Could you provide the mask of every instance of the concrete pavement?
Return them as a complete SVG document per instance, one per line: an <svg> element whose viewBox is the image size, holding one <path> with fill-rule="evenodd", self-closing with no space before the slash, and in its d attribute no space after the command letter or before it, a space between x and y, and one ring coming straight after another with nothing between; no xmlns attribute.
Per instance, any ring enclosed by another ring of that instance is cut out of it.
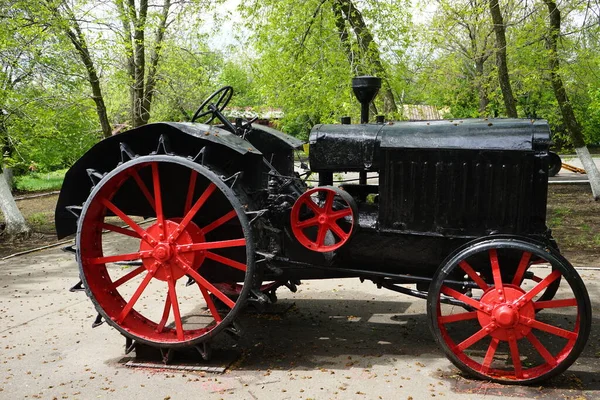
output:
<svg viewBox="0 0 600 400"><path fill-rule="evenodd" d="M0 262L0 399L82 399L101 398L124 399L359 399L497 399L509 397L555 399L600 399L600 378L597 374L600 354L599 324L596 317L588 346L576 364L561 376L540 387L503 386L468 379L461 376L436 346L427 327L424 301L377 289L370 283L360 283L358 279L306 281L295 295L284 289L278 292L279 300L273 313L262 315L248 313L242 320L246 332L238 343L224 337L217 345L215 358L223 356L223 348L236 351L235 361L225 374L216 374L128 368L124 366L124 338L106 324L95 329L90 328L96 312L84 293L70 293L67 289L78 280L77 266L71 255L52 249ZM596 309L600 300L599 271L587 269L581 271Z"/></svg>

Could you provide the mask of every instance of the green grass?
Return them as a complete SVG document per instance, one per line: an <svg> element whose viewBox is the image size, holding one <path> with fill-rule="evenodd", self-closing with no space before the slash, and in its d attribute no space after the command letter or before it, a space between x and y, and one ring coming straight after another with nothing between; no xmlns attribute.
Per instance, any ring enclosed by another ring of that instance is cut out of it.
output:
<svg viewBox="0 0 600 400"><path fill-rule="evenodd" d="M21 176L17 176L14 178L15 184L15 188L20 191L28 191L33 192L40 191L57 190L61 188L67 168L55 171L46 173L33 172Z"/></svg>

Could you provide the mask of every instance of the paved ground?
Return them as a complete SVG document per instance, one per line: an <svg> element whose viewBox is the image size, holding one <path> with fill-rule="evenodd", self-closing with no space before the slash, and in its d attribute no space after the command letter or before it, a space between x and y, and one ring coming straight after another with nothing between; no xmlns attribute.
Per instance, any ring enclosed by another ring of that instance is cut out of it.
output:
<svg viewBox="0 0 600 400"><path fill-rule="evenodd" d="M577 363L566 373L542 387L508 387L470 380L459 375L434 344L426 323L425 302L382 290L356 279L305 282L295 295L282 289L274 313L264 315L248 314L243 322L247 332L240 343L222 342L221 347L233 349L226 353L217 349L214 357L231 360L232 351L235 361L226 374L213 374L128 368L124 366L124 339L113 329L105 325L91 329L95 313L84 293L71 293L66 290L77 281L77 267L71 256L54 249L0 262L0 399L53 398L174 399L204 398L217 399L465 399L498 399L508 397L556 399L600 399L600 378L597 374L600 354L600 324L595 323L589 345ZM599 271L582 270L595 306L600 302Z"/></svg>

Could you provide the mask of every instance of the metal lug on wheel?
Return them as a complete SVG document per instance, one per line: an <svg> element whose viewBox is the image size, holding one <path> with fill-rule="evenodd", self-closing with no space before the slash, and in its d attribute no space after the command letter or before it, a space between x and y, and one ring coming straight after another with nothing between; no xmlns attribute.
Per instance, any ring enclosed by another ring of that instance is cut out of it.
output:
<svg viewBox="0 0 600 400"><path fill-rule="evenodd" d="M161 154L161 148L162 150L162 154L172 154L172 153L169 140L167 136L163 134L161 134L159 138L158 146L156 152L156 154Z"/></svg>
<svg viewBox="0 0 600 400"><path fill-rule="evenodd" d="M175 354L175 350L168 348L170 349L165 349L161 348L160 351L163 364L167 365L171 363L173 361Z"/></svg>
<svg viewBox="0 0 600 400"><path fill-rule="evenodd" d="M211 347L209 343L205 342L195 346L196 349L199 353L204 361L209 361L211 357L212 353Z"/></svg>
<svg viewBox="0 0 600 400"><path fill-rule="evenodd" d="M240 326L234 321L231 326L228 327L225 331L225 332L231 336L236 340L240 338L242 334L242 330Z"/></svg>
<svg viewBox="0 0 600 400"><path fill-rule="evenodd" d="M95 320L92 325L92 328L95 328L103 324L104 322L104 321L101 315L99 314L98 313L95 319Z"/></svg>
<svg viewBox="0 0 600 400"><path fill-rule="evenodd" d="M65 208L72 214L77 218L79 219L80 218L83 207L81 206L66 206Z"/></svg>
<svg viewBox="0 0 600 400"><path fill-rule="evenodd" d="M120 146L121 160L122 163L133 159L137 157L138 157L131 149L126 143L121 142L119 145Z"/></svg>
<svg viewBox="0 0 600 400"><path fill-rule="evenodd" d="M95 187L103 178L105 174L101 174L96 170L91 168L87 168L86 171L92 183L92 186Z"/></svg>
<svg viewBox="0 0 600 400"><path fill-rule="evenodd" d="M254 296L248 298L248 302L254 306L259 312L263 312L265 311L268 304L269 304L269 300L268 296L256 289L252 289L250 292L251 296Z"/></svg>
<svg viewBox="0 0 600 400"><path fill-rule="evenodd" d="M293 293L297 292L297 287L295 282L293 281L288 281L284 283L284 287L285 286Z"/></svg>
<svg viewBox="0 0 600 400"><path fill-rule="evenodd" d="M136 343L132 338L126 337L125 352L126 355L131 353L134 349L135 351Z"/></svg>
<svg viewBox="0 0 600 400"><path fill-rule="evenodd" d="M201 165L204 165L204 161L205 151L206 147L203 147L198 153L195 157L192 158L193 163L194 162L198 162L198 160Z"/></svg>
<svg viewBox="0 0 600 400"><path fill-rule="evenodd" d="M80 279L78 283L77 283L69 289L70 292L83 291L85 290L83 286L83 283Z"/></svg>
<svg viewBox="0 0 600 400"><path fill-rule="evenodd" d="M187 287L188 287L195 284L196 283L195 279L190 276L188 276L188 280L185 285Z"/></svg>
<svg viewBox="0 0 600 400"><path fill-rule="evenodd" d="M230 188L233 188L237 182L239 178L243 177L243 171L240 171L226 178L222 178L223 182L227 184Z"/></svg>

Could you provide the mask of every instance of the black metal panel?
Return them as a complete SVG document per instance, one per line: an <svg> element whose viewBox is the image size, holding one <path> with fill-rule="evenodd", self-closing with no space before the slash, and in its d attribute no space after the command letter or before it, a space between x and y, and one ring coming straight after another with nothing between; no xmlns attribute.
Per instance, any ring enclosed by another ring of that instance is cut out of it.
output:
<svg viewBox="0 0 600 400"><path fill-rule="evenodd" d="M309 160L312 171L350 171L377 170L379 162L379 150L378 135L383 125L379 124L371 124L345 125L317 125L312 129L309 141L310 145Z"/></svg>
<svg viewBox="0 0 600 400"><path fill-rule="evenodd" d="M413 122L395 122L384 125L380 133L380 148L417 148L440 149L466 149L505 150L521 150L525 151L549 146L550 132L547 122L543 120L511 119L468 119L464 120L417 121Z"/></svg>
<svg viewBox="0 0 600 400"><path fill-rule="evenodd" d="M547 122L542 120L508 119L469 119L457 121L405 121L382 124L338 125L316 125L310 133L310 166L315 171L351 171L378 170L384 163L381 157L383 149L399 149L464 150L547 151L550 141L550 132Z"/></svg>
<svg viewBox="0 0 600 400"><path fill-rule="evenodd" d="M530 151L429 150L405 149L382 149L383 160L380 178L380 201L379 228L384 231L397 231L459 237L472 237L495 233L541 233L546 231L545 222L547 186L547 174L544 166L548 156Z"/></svg>

